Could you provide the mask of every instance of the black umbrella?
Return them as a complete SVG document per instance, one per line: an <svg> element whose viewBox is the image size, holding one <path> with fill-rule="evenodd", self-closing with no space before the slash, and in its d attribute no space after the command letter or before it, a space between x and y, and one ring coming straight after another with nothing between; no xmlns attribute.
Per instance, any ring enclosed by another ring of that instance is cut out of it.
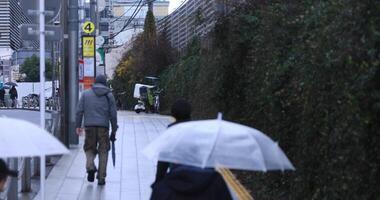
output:
<svg viewBox="0 0 380 200"><path fill-rule="evenodd" d="M12 82L8 82L6 83L5 84L5 85L14 86L18 86L17 83Z"/></svg>
<svg viewBox="0 0 380 200"><path fill-rule="evenodd" d="M11 89L11 86L7 85L4 84L3 87L3 89Z"/></svg>
<svg viewBox="0 0 380 200"><path fill-rule="evenodd" d="M112 141L112 158L113 166L115 167L116 156L115 151L115 141Z"/></svg>

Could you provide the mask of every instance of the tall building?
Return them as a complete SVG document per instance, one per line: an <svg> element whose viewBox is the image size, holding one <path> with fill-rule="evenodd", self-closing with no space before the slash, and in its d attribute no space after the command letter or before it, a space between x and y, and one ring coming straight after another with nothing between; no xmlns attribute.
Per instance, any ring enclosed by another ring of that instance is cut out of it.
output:
<svg viewBox="0 0 380 200"><path fill-rule="evenodd" d="M112 36L120 32L127 24L129 20L131 20L128 26L119 34L115 37L113 39L111 42L114 46L119 46L119 48L114 48L111 53L106 54L106 72L111 77L122 56L124 52L129 49L128 42L136 35L142 32L146 14L148 10L148 7L145 0L141 1L140 6L139 4L140 0L113 0L111 4L111 8L110 29L110 35ZM157 21L167 16L169 11L169 0L155 0L153 3L153 12L155 17ZM133 14L135 16L132 21ZM136 8L140 8L137 11Z"/></svg>
<svg viewBox="0 0 380 200"><path fill-rule="evenodd" d="M178 49L176 50L181 50L185 48L194 36L202 37L206 36L210 32L214 26L219 16L224 14L230 11L231 5L244 2L244 0L187 0L186 2L169 15L157 22L157 30L161 32L165 31L168 41L171 43L172 47Z"/></svg>
<svg viewBox="0 0 380 200"><path fill-rule="evenodd" d="M95 25L98 30L98 34L96 35L100 35L107 38L109 35L109 24L111 16L111 10L112 0L103 0L101 1L105 4L102 4L102 10L98 10L97 19L96 18L97 24ZM79 15L81 24L82 23L86 21L91 21L91 13L90 9L91 1L89 0L79 0L79 5L84 8L82 10L81 8Z"/></svg>
<svg viewBox="0 0 380 200"><path fill-rule="evenodd" d="M143 27L146 14L148 10L148 7L145 0L114 0L112 4L112 11L113 15L111 19L110 28L111 35L116 34L124 28L126 30L115 37L115 44L123 44L129 40L130 40L132 36L141 32ZM169 5L169 0L155 0L153 3L153 11L156 21L162 19L168 15Z"/></svg>
<svg viewBox="0 0 380 200"><path fill-rule="evenodd" d="M19 25L31 22L24 13L23 13L18 0L0 0L0 48L10 48L14 50L21 48L22 42L20 32Z"/></svg>

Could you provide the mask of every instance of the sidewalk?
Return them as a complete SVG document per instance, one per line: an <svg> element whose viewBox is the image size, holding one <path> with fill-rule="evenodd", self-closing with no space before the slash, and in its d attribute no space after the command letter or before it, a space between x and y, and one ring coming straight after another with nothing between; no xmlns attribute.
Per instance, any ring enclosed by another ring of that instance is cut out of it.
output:
<svg viewBox="0 0 380 200"><path fill-rule="evenodd" d="M161 132L165 130L170 121L170 117L148 114L138 114L122 111L118 113L119 127L116 144L116 164L115 169L112 165L111 152L109 156L106 182L106 186L98 186L96 181L92 183L87 182L85 167L85 155L82 148L83 147L84 137L80 137L80 144L70 148L70 155L64 155L55 166L46 181L46 200L122 200L126 199L131 200L148 200L151 192L150 185L153 182L155 174L155 163L146 159L141 153L141 150ZM40 194L37 194L36 200L40 199Z"/></svg>

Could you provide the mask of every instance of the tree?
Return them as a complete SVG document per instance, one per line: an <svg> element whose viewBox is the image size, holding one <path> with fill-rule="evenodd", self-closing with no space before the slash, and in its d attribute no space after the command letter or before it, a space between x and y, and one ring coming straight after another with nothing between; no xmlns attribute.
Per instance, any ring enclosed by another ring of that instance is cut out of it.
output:
<svg viewBox="0 0 380 200"><path fill-rule="evenodd" d="M24 62L21 66L20 72L21 74L25 73L26 75L25 81L30 82L36 82L40 81L40 77L39 74L40 72L39 67L40 63L39 59L40 58L35 55L31 56L33 57L26 58ZM52 74L52 63L49 61L51 60L46 60L45 73L46 78L47 80L51 80Z"/></svg>
<svg viewBox="0 0 380 200"><path fill-rule="evenodd" d="M156 37L156 31L155 20L154 15L152 11L148 11L146 15L145 21L144 24L144 33L143 31L144 37L144 43L150 45L155 45L156 43L157 38Z"/></svg>
<svg viewBox="0 0 380 200"><path fill-rule="evenodd" d="M142 81L145 76L157 76L168 66L174 62L173 55L173 50L168 41L165 32L157 34L153 12L148 11L146 17L144 27L144 32L138 35L132 42L132 48L125 53L121 61L116 68L114 76L112 81L112 85L116 99L123 105L118 105L124 108L131 108L135 101L132 96L133 92L132 90L135 84Z"/></svg>

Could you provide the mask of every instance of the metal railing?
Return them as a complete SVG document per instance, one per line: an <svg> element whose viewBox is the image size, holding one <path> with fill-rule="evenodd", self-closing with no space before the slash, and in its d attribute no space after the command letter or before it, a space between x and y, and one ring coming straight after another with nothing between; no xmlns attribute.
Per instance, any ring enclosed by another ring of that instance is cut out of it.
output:
<svg viewBox="0 0 380 200"><path fill-rule="evenodd" d="M5 159L10 169L18 171L18 177L13 177L9 178L5 187L5 191L0 194L0 200L17 200L20 192L31 192L32 190L31 185L32 187L31 181L33 176L40 176L40 166L39 168L40 158L38 157L28 158L11 158ZM46 119L46 130L51 133L55 136L59 133L60 121L59 112L55 111L52 111L50 119ZM46 161L46 165L51 165L50 158L51 157L47 157ZM21 185L21 188L18 186Z"/></svg>
<svg viewBox="0 0 380 200"><path fill-rule="evenodd" d="M39 96L37 95L27 95L29 96L22 97L21 106L22 108L29 109L39 109ZM59 97L49 97L51 98L46 98L46 105L45 103L46 110L59 110L60 106L59 99Z"/></svg>
<svg viewBox="0 0 380 200"><path fill-rule="evenodd" d="M3 102L1 100L0 103L0 108L5 108L10 109L15 108L19 108L31 110L39 110L39 99L38 95L29 95L24 97L23 98L22 96L21 101L17 101L17 105L13 107L13 103L11 99L7 98L5 98ZM51 98L46 98L45 105L46 110L60 110L60 101L59 97L49 97Z"/></svg>

